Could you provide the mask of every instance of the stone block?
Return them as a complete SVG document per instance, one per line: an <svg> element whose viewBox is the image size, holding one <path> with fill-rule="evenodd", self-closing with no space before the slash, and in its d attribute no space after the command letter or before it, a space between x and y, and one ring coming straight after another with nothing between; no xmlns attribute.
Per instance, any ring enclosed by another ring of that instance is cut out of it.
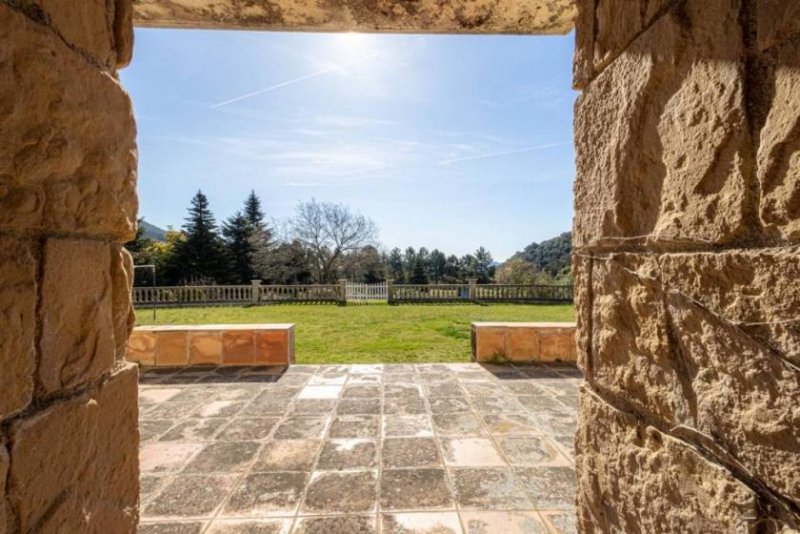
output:
<svg viewBox="0 0 800 534"><path fill-rule="evenodd" d="M800 32L800 0L757 0L756 6L758 42L759 48L763 50L780 43L789 37Z"/></svg>
<svg viewBox="0 0 800 534"><path fill-rule="evenodd" d="M506 354L509 360L513 362L523 362L535 360L539 358L539 336L535 328L512 328L507 330L506 345Z"/></svg>
<svg viewBox="0 0 800 534"><path fill-rule="evenodd" d="M294 363L293 340L293 329L286 330L268 330L256 331L255 336L255 364L280 365L286 365Z"/></svg>
<svg viewBox="0 0 800 534"><path fill-rule="evenodd" d="M113 68L115 61L114 38L112 29L114 17L114 5L106 0L86 0L73 4L57 0L21 0L20 5L23 11L50 26L69 46L85 55L88 60L109 70Z"/></svg>
<svg viewBox="0 0 800 534"><path fill-rule="evenodd" d="M134 330L131 334L128 342L127 351L127 359L132 362L137 362L143 365L147 365L152 366L156 364L156 333L152 332Z"/></svg>
<svg viewBox="0 0 800 534"><path fill-rule="evenodd" d="M10 461L7 449L4 443L0 443L0 532L4 533L11 529L8 527L10 520L7 510L7 482L9 466Z"/></svg>
<svg viewBox="0 0 800 534"><path fill-rule="evenodd" d="M598 73L624 51L634 40L672 5L678 0L596 0L596 7L594 15L594 40L592 52L593 70Z"/></svg>
<svg viewBox="0 0 800 534"><path fill-rule="evenodd" d="M714 253L669 254L658 257L659 276L665 287L683 294L702 305L713 313L736 325L744 332L768 346L783 357L796 365L800 365L800 323L796 320L800 315L800 247L780 249L756 249Z"/></svg>
<svg viewBox="0 0 800 534"><path fill-rule="evenodd" d="M573 64L573 88L583 90L594 77L593 59L594 49L596 0L580 0L576 2L577 12L575 27L575 54Z"/></svg>
<svg viewBox="0 0 800 534"><path fill-rule="evenodd" d="M119 70L129 65L132 59L134 39L133 22L133 11L132 0L115 0L115 15L113 28L116 56L116 66Z"/></svg>
<svg viewBox="0 0 800 534"><path fill-rule="evenodd" d="M30 403L33 391L33 377L35 366L36 300L37 294L37 262L30 242L8 237L0 237L0 306L0 370L0 421L21 411Z"/></svg>
<svg viewBox="0 0 800 534"><path fill-rule="evenodd" d="M692 447L651 427L629 414L615 409L586 389L582 389L580 396L580 418L576 444L576 470L578 478L578 513L579 531L588 533L607 532L755 532L761 518L756 494L724 469L700 456Z"/></svg>
<svg viewBox="0 0 800 534"><path fill-rule="evenodd" d="M112 301L111 258L109 245L103 242L73 239L48 239L44 245L43 266L43 276L40 307L41 329L40 347L41 351L38 373L38 386L42 394L49 395L60 390L90 383L109 371L115 360L114 327L112 320Z"/></svg>
<svg viewBox="0 0 800 534"><path fill-rule="evenodd" d="M574 279L574 297L576 324L576 361L583 374L589 374L592 370L588 369L592 327L591 320L592 308L591 273L593 260L589 257L583 257L578 254L573 254L572 261L572 268Z"/></svg>
<svg viewBox="0 0 800 534"><path fill-rule="evenodd" d="M253 331L245 330L227 330L222 333L223 356L223 364L253 364L255 361L255 336Z"/></svg>
<svg viewBox="0 0 800 534"><path fill-rule="evenodd" d="M761 190L760 203L760 216L766 230L774 236L794 242L800 242L800 107L797 102L800 91L800 35L773 49L762 57L771 75L764 90L770 94L764 125L760 132L759 147L757 157L757 172ZM800 2L787 2L798 9L794 21L800 20Z"/></svg>
<svg viewBox="0 0 800 534"><path fill-rule="evenodd" d="M664 426L679 429L683 439L719 452L721 456L731 458L775 492L795 501L800 500L800 472L793 467L800 464L800 413L796 408L800 403L800 373L797 368L723 317L677 290L661 286L657 258L617 255L606 261L596 261L592 274L594 302L590 381L612 396L622 399L639 412L663 422ZM724 286L719 278L708 287Z"/></svg>
<svg viewBox="0 0 800 534"><path fill-rule="evenodd" d="M539 345L539 351L538 360L543 362L566 361L575 361L577 357L576 352L576 340L575 327L561 329L561 328L542 330L538 331Z"/></svg>
<svg viewBox="0 0 800 534"><path fill-rule="evenodd" d="M482 327L478 329L473 326L472 331L473 361L486 362L497 360L501 360L505 356L506 350L505 334L506 330L504 326L490 327Z"/></svg>
<svg viewBox="0 0 800 534"><path fill-rule="evenodd" d="M51 30L5 4L0 2L0 40L4 45L0 50L0 94L6 95L0 107L0 138L4 140L0 147L0 229L80 233L109 236L121 242L133 239L137 212L135 127L129 98L115 78L91 64L77 52L71 49ZM80 9L70 3L52 2L63 5L63 11Z"/></svg>
<svg viewBox="0 0 800 534"><path fill-rule="evenodd" d="M130 364L117 370L103 385L94 397L98 405L98 426L96 451L91 463L91 469L83 479L92 511L90 532L135 532L138 519L139 477L138 385L138 368Z"/></svg>
<svg viewBox="0 0 800 534"><path fill-rule="evenodd" d="M222 363L222 332L196 332L194 331L190 333L189 360L189 365L206 364L216 364L218 365Z"/></svg>
<svg viewBox="0 0 800 534"><path fill-rule="evenodd" d="M134 273L133 260L127 250L120 246L112 246L111 251L112 305L114 331L115 353L117 359L123 359L127 351L127 341L135 323L135 314L131 300Z"/></svg>
<svg viewBox="0 0 800 534"><path fill-rule="evenodd" d="M16 517L21 532L35 532L40 521L60 510L59 517L72 519L74 523L62 525L63 532L87 532L78 514L67 512L71 505L77 506L73 501L64 505L65 498L80 492L81 476L90 471L96 450L98 409L98 403L85 395L74 399L59 402L44 411L14 423L10 430L10 466L8 484L8 501Z"/></svg>
<svg viewBox="0 0 800 534"><path fill-rule="evenodd" d="M181 366L188 364L188 336L187 332L183 331L174 332L170 331L165 331L156 333L156 348L155 355L156 365L161 366Z"/></svg>
<svg viewBox="0 0 800 534"><path fill-rule="evenodd" d="M577 180L575 186L575 207L574 240L576 247L612 247L648 243L662 247L729 243L751 232L746 217L753 185L746 180L749 143L742 60L745 51L739 26L740 0L690 0L680 3L650 26L600 74L580 97L576 107Z"/></svg>

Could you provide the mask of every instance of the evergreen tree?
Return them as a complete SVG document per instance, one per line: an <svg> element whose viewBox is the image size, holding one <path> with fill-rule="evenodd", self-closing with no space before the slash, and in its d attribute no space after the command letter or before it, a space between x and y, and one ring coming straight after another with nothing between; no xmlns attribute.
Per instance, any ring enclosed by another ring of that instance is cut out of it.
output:
<svg viewBox="0 0 800 534"><path fill-rule="evenodd" d="M261 207L261 202L254 190L252 190L245 202L244 211L242 215L253 228L257 230L264 230L266 227L264 220L265 215Z"/></svg>
<svg viewBox="0 0 800 534"><path fill-rule="evenodd" d="M444 253L437 249L434 249L430 254L428 265L428 278L436 283L440 283L445 277L445 272L447 263L447 259Z"/></svg>
<svg viewBox="0 0 800 534"><path fill-rule="evenodd" d="M223 283L229 280L230 265L223 242L218 233L215 219L210 210L208 201L202 191L198 191L192 200L188 215L183 226L184 239L176 242L173 254L169 259L167 271L168 278L184 283Z"/></svg>
<svg viewBox="0 0 800 534"><path fill-rule="evenodd" d="M416 252L413 247L409 247L404 251L403 262L405 276L404 277L408 283L412 283L411 281L413 277L413 270L415 266L416 258Z"/></svg>
<svg viewBox="0 0 800 534"><path fill-rule="evenodd" d="M447 256L444 273L444 280L449 283L457 283L461 281L461 266L460 261L458 257L454 255Z"/></svg>
<svg viewBox="0 0 800 534"><path fill-rule="evenodd" d="M489 283L493 277L495 272L494 261L490 252L483 247L481 247L475 252L474 259L474 277L478 278L478 282L484 284Z"/></svg>
<svg viewBox="0 0 800 534"><path fill-rule="evenodd" d="M231 263L233 277L237 283L244 284L250 283L254 276L253 259L254 261L255 241L253 237L255 232L251 223L243 213L239 212L223 223L222 233L226 240L228 252Z"/></svg>
<svg viewBox="0 0 800 534"><path fill-rule="evenodd" d="M389 254L387 258L387 276L393 279L397 283L401 284L405 282L404 266L403 261L403 256L401 250L398 248L394 248Z"/></svg>

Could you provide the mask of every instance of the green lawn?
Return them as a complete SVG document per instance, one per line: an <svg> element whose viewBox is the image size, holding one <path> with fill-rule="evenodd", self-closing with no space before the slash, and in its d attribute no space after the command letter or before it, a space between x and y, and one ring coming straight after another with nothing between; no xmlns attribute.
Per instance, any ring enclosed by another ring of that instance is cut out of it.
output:
<svg viewBox="0 0 800 534"><path fill-rule="evenodd" d="M217 307L170 309L158 309L155 323L150 309L137 310L137 324L224 324L249 323L296 323L296 363L389 363L412 362L467 362L470 357L470 323L474 321L574 321L574 309L572 305L526 305L504 304L482 306L471 304L437 305L361 306L340 307L335 305L298 304L254 307Z"/></svg>

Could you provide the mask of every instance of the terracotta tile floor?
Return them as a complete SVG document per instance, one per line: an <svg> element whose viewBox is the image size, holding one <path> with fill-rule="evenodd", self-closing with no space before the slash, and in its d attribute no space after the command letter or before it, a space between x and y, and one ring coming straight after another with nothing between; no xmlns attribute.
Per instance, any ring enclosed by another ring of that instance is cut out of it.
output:
<svg viewBox="0 0 800 534"><path fill-rule="evenodd" d="M142 370L140 387L141 475L141 533L158 534L223 533L413 534L482 533L575 533L574 507L575 475L571 448L576 424L575 408L580 375L574 367L513 367L470 364L440 365L360 365L292 366L288 368L195 368Z"/></svg>

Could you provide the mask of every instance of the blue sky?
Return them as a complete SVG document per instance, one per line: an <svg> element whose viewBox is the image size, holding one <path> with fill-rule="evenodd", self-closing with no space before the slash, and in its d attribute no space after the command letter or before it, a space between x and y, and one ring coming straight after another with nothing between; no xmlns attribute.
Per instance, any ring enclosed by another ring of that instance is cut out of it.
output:
<svg viewBox="0 0 800 534"><path fill-rule="evenodd" d="M546 37L329 34L160 30L137 30L134 62L120 75L134 102L138 126L140 214L156 226L181 226L191 196L200 187L207 195L218 221L237 211L251 188L256 190L270 218L280 220L290 216L299 201L312 199L344 203L376 221L384 247L424 246L462 255L484 245L501 261L533 241L547 239L570 229L572 217L572 185L575 173L572 140L572 108L576 94L570 87L574 36Z"/></svg>

